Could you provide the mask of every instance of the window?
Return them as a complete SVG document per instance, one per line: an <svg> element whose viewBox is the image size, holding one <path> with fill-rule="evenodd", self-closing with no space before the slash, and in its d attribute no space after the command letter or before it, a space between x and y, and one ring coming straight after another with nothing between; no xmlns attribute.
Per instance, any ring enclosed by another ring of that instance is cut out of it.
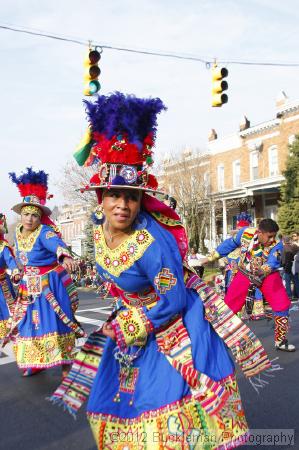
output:
<svg viewBox="0 0 299 450"><path fill-rule="evenodd" d="M273 176L278 175L279 171L278 164L278 150L276 146L269 148L269 155L268 153L269 161L269 176Z"/></svg>
<svg viewBox="0 0 299 450"><path fill-rule="evenodd" d="M218 191L223 191L224 189L224 165L218 165L217 172L218 187Z"/></svg>
<svg viewBox="0 0 299 450"><path fill-rule="evenodd" d="M241 161L237 160L233 162L233 187L236 187L240 186L240 162Z"/></svg>
<svg viewBox="0 0 299 450"><path fill-rule="evenodd" d="M253 151L255 152L251 152L250 157L250 166L251 180L255 180L258 179L259 176L258 171L258 151Z"/></svg>

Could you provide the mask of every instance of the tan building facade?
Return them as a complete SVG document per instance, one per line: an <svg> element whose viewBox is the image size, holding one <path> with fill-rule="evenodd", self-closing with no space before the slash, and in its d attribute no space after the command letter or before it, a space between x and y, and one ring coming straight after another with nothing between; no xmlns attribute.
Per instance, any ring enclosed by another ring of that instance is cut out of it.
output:
<svg viewBox="0 0 299 450"><path fill-rule="evenodd" d="M242 211L246 210L252 214L255 224L262 218L267 217L276 219L277 215L280 185L284 179L282 173L284 169L289 150L288 145L292 143L299 132L299 101L291 101L282 92L276 102L276 117L255 126L251 126L249 121L245 116L240 125L238 132L222 138L218 138L216 131L211 129L206 151L201 154L193 156L189 153L187 157L189 165L197 168L201 165L206 189L208 193L207 198L210 210L210 225L208 233L209 247L215 246L221 239L225 238L234 227L236 220L236 215ZM179 167L178 161L174 162L165 161L161 181L166 185L167 174ZM186 156L182 156L186 161Z"/></svg>
<svg viewBox="0 0 299 450"><path fill-rule="evenodd" d="M59 227L61 231L63 239L70 248L79 256L84 256L84 241L85 237L84 230L88 221L90 217L87 206L82 204L74 204L72 205L64 205L59 208L59 212L56 220Z"/></svg>

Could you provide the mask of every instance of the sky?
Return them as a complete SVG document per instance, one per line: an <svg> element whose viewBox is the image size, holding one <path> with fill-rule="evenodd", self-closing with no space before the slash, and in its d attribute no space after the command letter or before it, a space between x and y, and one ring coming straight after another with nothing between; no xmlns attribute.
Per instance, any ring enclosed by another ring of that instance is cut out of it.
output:
<svg viewBox="0 0 299 450"><path fill-rule="evenodd" d="M299 35L299 13L297 0L261 0L188 0L84 0L1 0L0 24L26 28L105 45L199 57L205 60L244 61L299 63L298 49ZM87 126L83 103L83 59L88 47L66 42L0 29L0 114L1 150L0 175L1 197L0 210L8 214L9 222L14 218L9 209L20 200L17 189L8 178L8 172L14 171L18 174L29 166L49 172L49 192L55 195L48 207L64 204L63 194L58 187L65 165L69 161ZM250 120L252 125L275 118L275 99L282 89L292 99L299 99L299 67L263 67L228 64L228 103L220 108L211 108L211 72L204 63L104 49L101 60L101 94L107 94L117 90L143 97L160 97L169 109L160 114L155 153L158 164L166 157L177 154L187 147L199 152L205 149L210 128L214 128L220 137L236 132L244 113Z"/></svg>

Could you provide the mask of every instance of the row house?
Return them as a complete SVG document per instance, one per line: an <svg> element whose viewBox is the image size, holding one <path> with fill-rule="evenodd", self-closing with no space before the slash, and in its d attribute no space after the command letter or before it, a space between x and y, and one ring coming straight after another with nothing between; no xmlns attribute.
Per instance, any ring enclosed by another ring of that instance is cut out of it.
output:
<svg viewBox="0 0 299 450"><path fill-rule="evenodd" d="M182 155L184 161L188 160L189 166L201 168L210 212L210 226L207 232L210 248L214 246L222 239L227 237L236 224L236 215L242 211L246 210L252 214L255 225L262 218L266 217L276 219L279 199L279 189L284 178L282 174L284 170L289 150L288 145L294 142L295 136L299 134L299 101L291 101L283 91L276 100L276 117L252 127L249 120L244 116L237 132L219 139L215 130L211 130L205 151L194 156L190 151ZM165 160L161 180L165 188L171 190L171 186L165 185L167 174L174 171L179 172L180 161L172 162Z"/></svg>
<svg viewBox="0 0 299 450"><path fill-rule="evenodd" d="M88 206L81 204L70 204L60 207L56 220L61 232L63 239L76 255L80 256L84 256L84 242L86 238L84 231L90 217Z"/></svg>

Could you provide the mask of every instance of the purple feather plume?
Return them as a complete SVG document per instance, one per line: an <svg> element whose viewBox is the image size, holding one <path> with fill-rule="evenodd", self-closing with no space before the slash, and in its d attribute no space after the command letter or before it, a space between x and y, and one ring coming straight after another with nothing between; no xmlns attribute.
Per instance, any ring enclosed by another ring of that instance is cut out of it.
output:
<svg viewBox="0 0 299 450"><path fill-rule="evenodd" d="M48 187L48 174L47 174L42 170L36 172L31 168L33 167L29 167L28 169L27 167L27 172L22 173L18 178L16 175L16 173L12 172L9 173L9 176L13 183L17 185L22 184L33 184L42 185L46 187Z"/></svg>
<svg viewBox="0 0 299 450"><path fill-rule="evenodd" d="M122 135L123 132L128 136L129 142L134 143L140 147L146 136L151 132L155 138L157 123L157 114L166 109L162 101L158 98L141 99L131 95L125 95L119 92L117 92L109 96L99 95L94 103L85 101L87 114L93 131L104 134L109 140L115 135Z"/></svg>

